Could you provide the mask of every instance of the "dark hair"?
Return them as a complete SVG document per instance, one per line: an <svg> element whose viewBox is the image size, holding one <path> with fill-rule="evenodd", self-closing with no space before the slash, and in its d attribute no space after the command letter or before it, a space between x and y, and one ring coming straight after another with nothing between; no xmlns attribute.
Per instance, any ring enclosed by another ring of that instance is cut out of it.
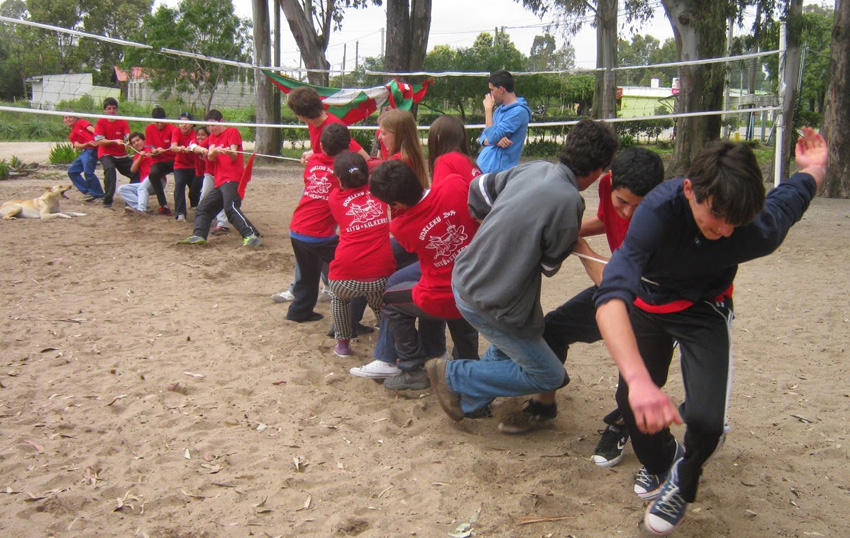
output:
<svg viewBox="0 0 850 538"><path fill-rule="evenodd" d="M205 117L205 121L214 121L219 122L223 120L223 115L219 110L215 109L211 109L206 113Z"/></svg>
<svg viewBox="0 0 850 538"><path fill-rule="evenodd" d="M625 149L618 154L611 166L611 182L612 190L624 188L632 192L635 196L643 197L656 186L664 180L664 167L661 157L656 153L645 148L637 147L631 147Z"/></svg>
<svg viewBox="0 0 850 538"><path fill-rule="evenodd" d="M187 112L183 112L179 115L178 119L185 119L192 120L193 122L194 119L191 114L192 113Z"/></svg>
<svg viewBox="0 0 850 538"><path fill-rule="evenodd" d="M137 137L144 141L145 137L143 133L137 131L135 132L131 132L129 135L127 140L130 141Z"/></svg>
<svg viewBox="0 0 850 538"><path fill-rule="evenodd" d="M349 189L361 187L368 183L369 175L368 165L362 155L349 151L344 151L335 156L333 167L334 175L339 179L340 183L345 189Z"/></svg>
<svg viewBox="0 0 850 538"><path fill-rule="evenodd" d="M397 160L391 160L383 163L374 170L369 179L370 191L374 197L385 203L390 204L398 202L411 207L417 204L421 199L424 192L424 188L413 170L404 162Z"/></svg>
<svg viewBox="0 0 850 538"><path fill-rule="evenodd" d="M469 145L463 121L455 116L445 115L441 115L432 123L429 130L428 147L429 172L433 175L435 165L437 158L447 153L454 152L459 152L469 157L470 153L469 149Z"/></svg>
<svg viewBox="0 0 850 538"><path fill-rule="evenodd" d="M336 123L332 123L323 129L320 140L322 151L329 156L334 156L349 148L351 139L349 130L344 124Z"/></svg>
<svg viewBox="0 0 850 538"><path fill-rule="evenodd" d="M118 107L118 102L115 98L109 97L104 100L103 105L103 109L104 109L108 106L114 106Z"/></svg>
<svg viewBox="0 0 850 538"><path fill-rule="evenodd" d="M287 105L296 115L305 117L309 119L318 118L322 113L324 109L321 98L313 88L307 87L298 87L290 92L287 99Z"/></svg>
<svg viewBox="0 0 850 538"><path fill-rule="evenodd" d="M503 87L507 92L512 93L514 92L514 79L511 73L503 69L492 72L488 79L488 83L493 85L495 87Z"/></svg>
<svg viewBox="0 0 850 538"><path fill-rule="evenodd" d="M197 127L196 132L201 131L203 131L208 137L210 134L209 129L207 126L203 125Z"/></svg>
<svg viewBox="0 0 850 538"><path fill-rule="evenodd" d="M607 169L619 147L618 139L612 127L607 123L587 119L583 119L570 129L563 147L558 154L559 161L568 166L576 176L586 176L598 169Z"/></svg>
<svg viewBox="0 0 850 538"><path fill-rule="evenodd" d="M740 226L751 222L762 209L765 201L765 192L762 173L752 149L744 143L737 144L727 141L718 141L706 146L703 150L692 162L687 174L692 186L698 204L711 197L711 209L714 214L734 226Z"/></svg>
<svg viewBox="0 0 850 538"><path fill-rule="evenodd" d="M165 111L162 107L157 106L152 109L152 118L157 119L163 119L167 118L167 115Z"/></svg>

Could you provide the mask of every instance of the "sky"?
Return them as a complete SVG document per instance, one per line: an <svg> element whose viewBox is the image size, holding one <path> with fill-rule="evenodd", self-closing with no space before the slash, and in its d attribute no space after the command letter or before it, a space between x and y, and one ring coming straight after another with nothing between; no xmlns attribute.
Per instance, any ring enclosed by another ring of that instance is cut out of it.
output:
<svg viewBox="0 0 850 538"><path fill-rule="evenodd" d="M503 27L519 51L528 56L535 36L543 34L552 22L551 16L541 19L525 8L517 0L433 0L431 28L428 45L430 51L436 45L445 44L454 48L469 47L481 32L493 33L496 27ZM365 9L350 9L346 11L342 29L332 33L327 55L333 69L342 69L344 56L346 70L353 70L358 49L360 58L380 55L382 51L382 30L386 24L386 8L373 6ZM662 42L673 37L671 26L665 16L661 0L650 0L654 14L652 20L635 30L626 25L621 1L619 32L621 38L628 39L635 33L652 35ZM568 40L575 50L576 68L593 68L596 64L596 33L588 21L580 32ZM282 15L282 36L281 63L283 68L297 68L299 64L299 52L285 20ZM252 18L251 0L233 0L236 13L239 17ZM567 39L553 29L560 48ZM823 0L804 0L804 4L820 4ZM178 0L163 0L166 4L175 5ZM735 29L736 36L744 33L744 29Z"/></svg>

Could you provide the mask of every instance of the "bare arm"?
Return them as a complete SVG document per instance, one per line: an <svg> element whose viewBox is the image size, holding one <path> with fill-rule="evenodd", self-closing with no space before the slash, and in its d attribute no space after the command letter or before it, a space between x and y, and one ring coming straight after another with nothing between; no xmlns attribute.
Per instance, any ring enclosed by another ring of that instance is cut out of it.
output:
<svg viewBox="0 0 850 538"><path fill-rule="evenodd" d="M580 237L586 237L604 234L605 230L604 222L595 215L594 216L583 219L581 225L580 231L579 233Z"/></svg>
<svg viewBox="0 0 850 538"><path fill-rule="evenodd" d="M579 238L573 247L573 252L581 255L580 259L588 275L597 287L602 281L603 272L607 259L594 251L584 239ZM589 257L594 259L589 259Z"/></svg>

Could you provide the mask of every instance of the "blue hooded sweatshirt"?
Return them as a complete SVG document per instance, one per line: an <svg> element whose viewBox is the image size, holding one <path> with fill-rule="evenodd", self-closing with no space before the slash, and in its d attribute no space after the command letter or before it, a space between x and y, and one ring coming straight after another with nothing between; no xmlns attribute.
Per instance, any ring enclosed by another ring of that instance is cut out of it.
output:
<svg viewBox="0 0 850 538"><path fill-rule="evenodd" d="M531 117L531 111L524 97L518 97L514 104L498 106L494 112L492 126L485 129L478 140L483 146L477 160L477 164L483 173L492 173L510 169L518 164L526 136L529 122ZM501 148L496 145L498 141L507 136L513 143L507 148ZM485 138L489 145L484 146Z"/></svg>

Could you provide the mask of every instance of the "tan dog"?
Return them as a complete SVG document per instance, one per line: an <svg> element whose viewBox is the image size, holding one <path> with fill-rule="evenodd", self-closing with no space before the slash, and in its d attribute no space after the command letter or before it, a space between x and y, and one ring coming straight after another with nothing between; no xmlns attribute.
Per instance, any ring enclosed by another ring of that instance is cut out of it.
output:
<svg viewBox="0 0 850 538"><path fill-rule="evenodd" d="M71 189L71 186L56 185L51 187L47 187L44 194L36 198L27 200L12 200L2 204L0 207L0 216L4 220L9 220L17 218L40 218L44 220L56 218L70 218L73 216L85 216L85 213L78 213L70 212L67 214L60 212L60 198L67 198L64 193Z"/></svg>

